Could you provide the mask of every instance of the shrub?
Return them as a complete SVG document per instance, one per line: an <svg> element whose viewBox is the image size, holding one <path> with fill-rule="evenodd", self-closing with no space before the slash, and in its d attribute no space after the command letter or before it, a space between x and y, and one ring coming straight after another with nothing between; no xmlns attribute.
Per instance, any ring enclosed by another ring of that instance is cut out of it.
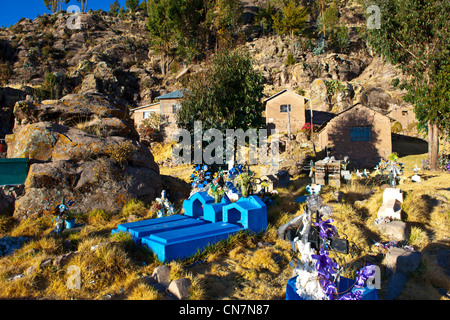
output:
<svg viewBox="0 0 450 320"><path fill-rule="evenodd" d="M103 210L95 209L94 209L87 214L87 221L89 224L96 225L104 225L111 217L111 215L107 212Z"/></svg>
<svg viewBox="0 0 450 320"><path fill-rule="evenodd" d="M122 215L126 216L135 215L140 216L144 216L148 213L149 209L146 207L145 203L141 201L136 199L133 199L128 202L125 205L122 210Z"/></svg>
<svg viewBox="0 0 450 320"><path fill-rule="evenodd" d="M292 53L289 53L285 62L285 65L289 66L290 65L294 65L296 63L296 59L294 57Z"/></svg>
<svg viewBox="0 0 450 320"><path fill-rule="evenodd" d="M394 133L399 133L403 130L402 126L400 122L396 121L392 126L391 128L391 132Z"/></svg>
<svg viewBox="0 0 450 320"><path fill-rule="evenodd" d="M4 62L6 63L0 63L0 85L5 85L8 81L12 75L12 68L10 63L8 62Z"/></svg>
<svg viewBox="0 0 450 320"><path fill-rule="evenodd" d="M109 157L116 162L122 166L128 163L131 159L132 153L134 149L132 142L128 141L126 141L115 145L111 145L107 148L106 152Z"/></svg>

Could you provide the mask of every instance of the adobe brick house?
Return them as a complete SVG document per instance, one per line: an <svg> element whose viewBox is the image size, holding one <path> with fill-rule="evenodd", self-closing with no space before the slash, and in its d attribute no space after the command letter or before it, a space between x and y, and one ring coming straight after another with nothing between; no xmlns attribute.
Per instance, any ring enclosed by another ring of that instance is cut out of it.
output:
<svg viewBox="0 0 450 320"><path fill-rule="evenodd" d="M381 157L386 158L392 151L391 125L395 120L387 116L368 107L358 103L338 114L321 126L318 131L318 144L323 149L327 148L329 152L329 156L333 156L337 159L342 159L347 155L352 165L372 169L379 161Z"/></svg>
<svg viewBox="0 0 450 320"><path fill-rule="evenodd" d="M404 105L402 106L395 106L393 110L388 113L387 115L392 118L399 122L401 124L402 128L405 132L412 131L412 132L416 131L416 125L418 121L416 118L413 105Z"/></svg>
<svg viewBox="0 0 450 320"><path fill-rule="evenodd" d="M305 104L308 99L287 89L281 91L264 100L266 123L268 129L276 129L281 133L288 133L288 116L290 120L290 129L292 134L294 134L302 128L305 123Z"/></svg>
<svg viewBox="0 0 450 320"><path fill-rule="evenodd" d="M187 89L181 89L155 98L160 101L149 105L142 106L131 110L134 120L135 126L138 128L143 120L149 117L153 112L157 112L161 114L162 123L161 123L163 134L164 139L168 141L172 140L172 136L176 131L178 129L176 123L176 113L181 106L181 101Z"/></svg>
<svg viewBox="0 0 450 320"><path fill-rule="evenodd" d="M160 104L159 102L151 104L147 105L146 105L136 108L130 110L132 114L136 128L138 128L143 120L149 117L153 113L157 112L158 114L160 111Z"/></svg>

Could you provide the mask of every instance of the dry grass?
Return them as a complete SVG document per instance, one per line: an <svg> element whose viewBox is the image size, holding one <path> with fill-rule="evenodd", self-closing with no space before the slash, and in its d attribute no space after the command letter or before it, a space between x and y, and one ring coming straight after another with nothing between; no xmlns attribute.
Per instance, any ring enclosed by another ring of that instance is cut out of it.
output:
<svg viewBox="0 0 450 320"><path fill-rule="evenodd" d="M142 219L154 217L151 206L134 199L125 205L121 213L113 215L103 211L97 210L80 215L76 221L86 223L80 232L67 234L56 238L47 235L53 228L52 217L48 216L18 222L13 219L0 216L0 235L23 236L31 238L24 246L13 254L0 259L0 298L53 299L105 299L156 300L165 298L143 279L161 264L151 251L136 246L128 234L110 234L112 229L132 215ZM305 187L311 180L304 174L293 178L288 188L279 188L273 205L268 208L268 230L260 235L241 233L206 249L189 259L170 263L172 280L183 277L190 278L192 285L189 299L284 299L287 280L292 276L293 269L289 264L295 256L289 242L277 239L277 228L303 212L305 208L294 200L307 192ZM423 260L420 268L412 274L399 299L441 299L438 288L450 289L450 280L441 267L435 263L437 249L448 250L450 233L450 211L434 203L433 196L439 195L450 201L449 175L445 173L421 172L423 182L417 183L406 180L400 187L404 193L402 216L410 226L408 244L422 252ZM356 244L361 251L354 256L331 253L342 266L346 266L344 276L354 277L356 268L363 262L366 256L386 252L373 245L375 241L387 241L378 232L374 222L381 204L383 189L364 180L354 180L340 188L344 195L342 203L337 203L334 198L334 189L328 186L323 188L322 195L324 203L332 207L334 223L341 236ZM68 252L64 245L70 239L75 255L61 267L41 266L42 262ZM189 182L193 166L180 166L172 168L161 168L161 173ZM67 271L70 264L79 267L81 271L82 281L80 290L68 289L67 284L69 275ZM420 162L421 156L407 156L400 159L405 165L405 174L408 178L413 174L412 167ZM169 156L171 148L166 145L156 145L153 151L157 161ZM23 273L31 266L37 266L35 273L11 281L10 278ZM265 170L264 166L255 166L254 171L260 176ZM270 243L261 247L257 243ZM98 245L96 250L90 249Z"/></svg>

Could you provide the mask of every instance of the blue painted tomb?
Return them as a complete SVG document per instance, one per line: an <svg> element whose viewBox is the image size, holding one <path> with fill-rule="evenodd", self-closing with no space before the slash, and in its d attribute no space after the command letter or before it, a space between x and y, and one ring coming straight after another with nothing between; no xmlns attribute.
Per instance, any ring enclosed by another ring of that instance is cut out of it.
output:
<svg viewBox="0 0 450 320"><path fill-rule="evenodd" d="M225 196L220 203L214 203L214 199L205 192L196 192L191 198L184 201L183 206L185 215L173 215L152 219L121 224L113 232L129 232L134 240L138 245L145 245L155 253L160 261L167 261L185 258L191 256L210 245L225 239L241 230L249 230L256 233L265 231L267 227L267 208L257 195L246 198L242 198L233 203Z"/></svg>
<svg viewBox="0 0 450 320"><path fill-rule="evenodd" d="M262 232L266 230L267 226L267 208L263 201L257 196L251 196L247 198L240 198L238 201L223 207L223 221L226 222L239 225L241 228L250 230L256 233Z"/></svg>

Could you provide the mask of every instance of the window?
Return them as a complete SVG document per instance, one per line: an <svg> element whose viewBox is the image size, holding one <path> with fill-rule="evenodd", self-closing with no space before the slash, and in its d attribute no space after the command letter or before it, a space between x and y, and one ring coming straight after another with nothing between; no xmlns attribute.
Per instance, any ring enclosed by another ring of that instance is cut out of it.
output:
<svg viewBox="0 0 450 320"><path fill-rule="evenodd" d="M172 113L176 114L175 113L181 108L181 105L178 104L174 104L173 106L172 104Z"/></svg>
<svg viewBox="0 0 450 320"><path fill-rule="evenodd" d="M366 141L370 141L371 139L371 128L370 126L367 126L363 127L351 127L350 130L350 140L353 142Z"/></svg>
<svg viewBox="0 0 450 320"><path fill-rule="evenodd" d="M147 111L143 112L143 119L146 119L150 117L152 113L156 112L154 111Z"/></svg>
<svg viewBox="0 0 450 320"><path fill-rule="evenodd" d="M280 105L280 113L287 113L289 109L289 112L291 112L291 105Z"/></svg>
<svg viewBox="0 0 450 320"><path fill-rule="evenodd" d="M409 115L408 114L408 111L402 111L402 115L405 116Z"/></svg>

